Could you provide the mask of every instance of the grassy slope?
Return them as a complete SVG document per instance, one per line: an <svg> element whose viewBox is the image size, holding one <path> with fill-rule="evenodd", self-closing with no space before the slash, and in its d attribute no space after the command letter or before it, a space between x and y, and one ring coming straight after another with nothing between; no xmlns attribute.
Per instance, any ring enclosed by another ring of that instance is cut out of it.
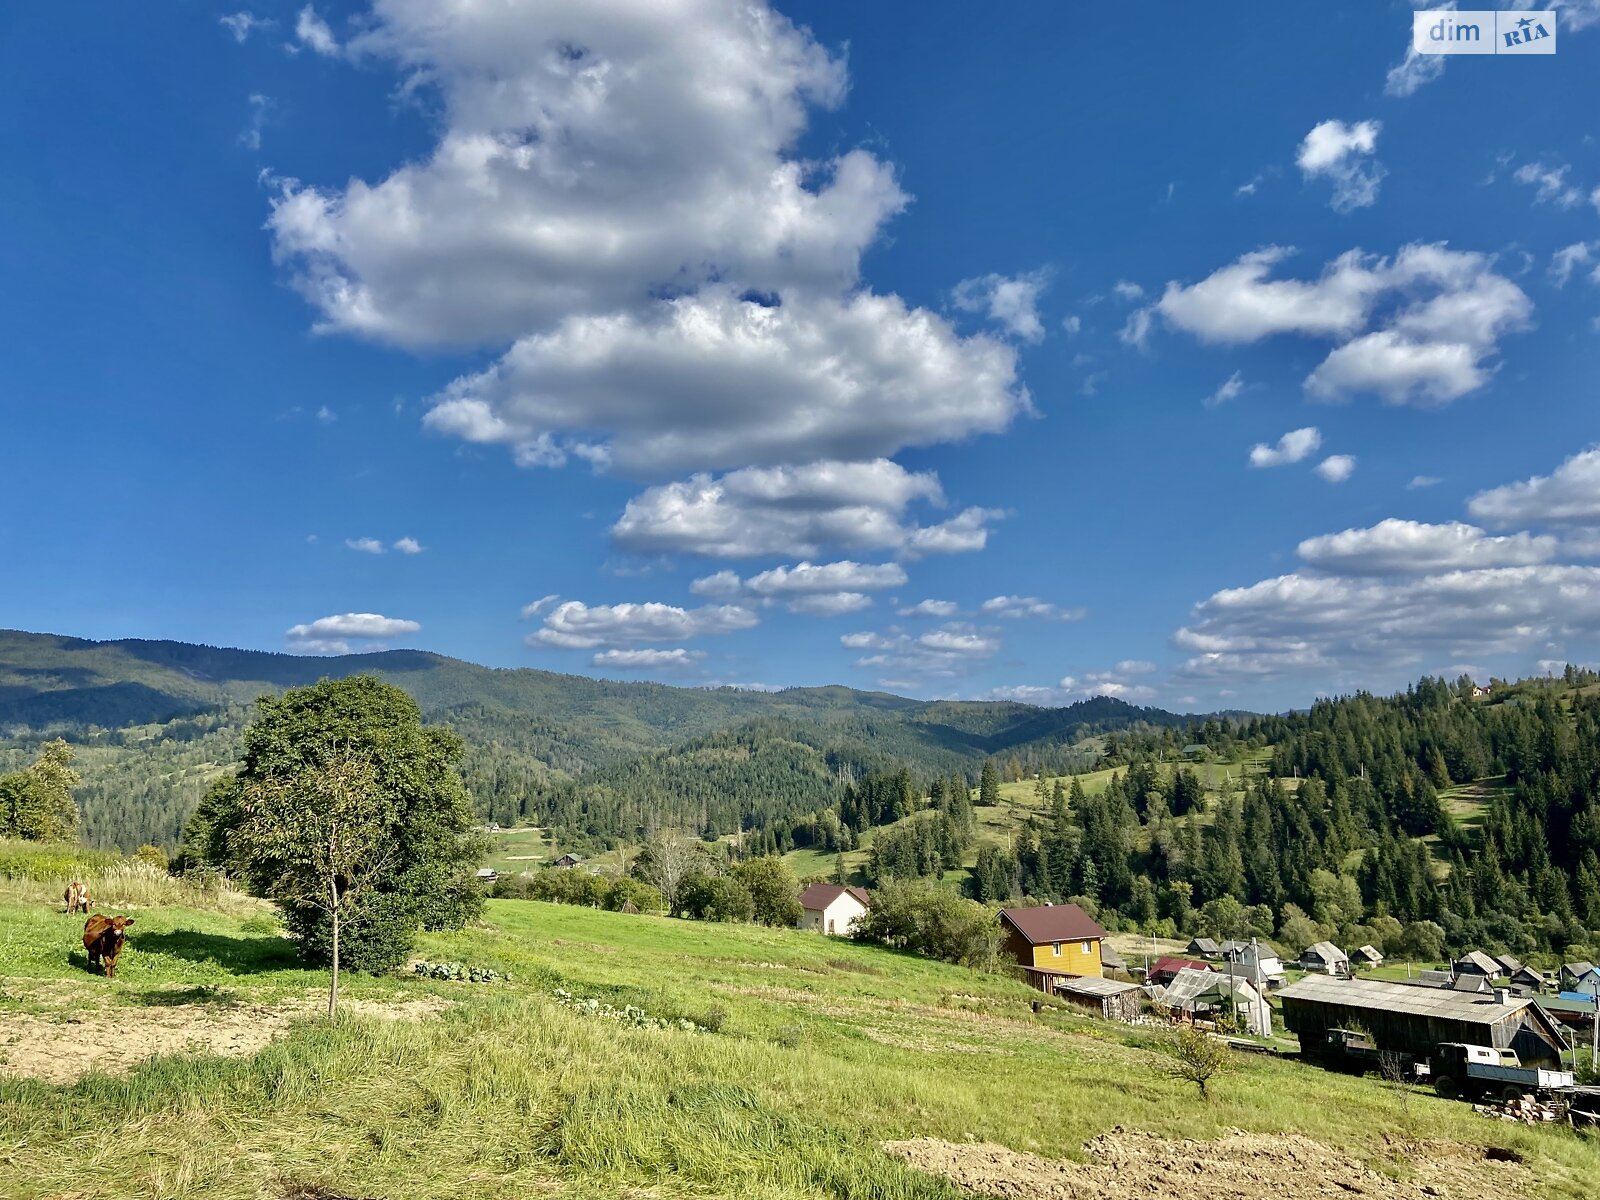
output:
<svg viewBox="0 0 1600 1200"><path fill-rule="evenodd" d="M547 1187L569 1196L619 1195L626 1187L655 1185L660 1196L943 1198L951 1189L882 1156L879 1140L918 1135L987 1139L1053 1156L1079 1154L1084 1140L1117 1124L1178 1137L1213 1137L1229 1129L1307 1132L1402 1176L1409 1167L1393 1136L1512 1144L1527 1154L1552 1195L1580 1196L1600 1165L1600 1150L1568 1134L1491 1125L1462 1105L1418 1097L1406 1114L1386 1087L1276 1061L1242 1060L1209 1106L1163 1074L1153 1032L1029 1012L1030 991L1007 980L798 932L701 925L508 900L494 903L483 928L425 938L423 954L509 968L516 984L475 987L404 979L352 980L351 993L371 999L431 992L461 1001L441 1018L420 1022L347 1018L333 1026L310 1018L252 1060L169 1056L125 1078L89 1077L68 1090L0 1077L0 1193L10 1197L252 1197L275 1194L281 1180L313 1181L359 1197L518 1196ZM177 908L143 914L116 982L87 977L67 961L78 925L12 890L0 902L0 968L10 985L70 989L133 1009L164 988L209 986L249 1000L302 992L320 981L296 968L272 933L247 933L238 918ZM715 1006L727 1014L720 1034L636 1030L573 1014L549 999L555 986L666 1016L702 1017Z"/></svg>

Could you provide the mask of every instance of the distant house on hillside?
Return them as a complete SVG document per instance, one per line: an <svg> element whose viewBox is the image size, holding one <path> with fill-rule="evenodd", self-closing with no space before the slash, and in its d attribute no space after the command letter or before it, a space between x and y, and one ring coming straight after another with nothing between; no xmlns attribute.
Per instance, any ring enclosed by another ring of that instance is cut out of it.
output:
<svg viewBox="0 0 1600 1200"><path fill-rule="evenodd" d="M1213 970L1199 971L1184 967L1171 982L1157 992L1154 998L1156 1002L1188 1016L1213 1016L1228 1012L1237 1013L1250 1032L1268 1036L1271 1031L1271 1007L1262 992L1246 979Z"/></svg>
<svg viewBox="0 0 1600 1200"><path fill-rule="evenodd" d="M559 869L569 869L577 867L583 861L577 856L568 852L551 861L548 866Z"/></svg>
<svg viewBox="0 0 1600 1200"><path fill-rule="evenodd" d="M476 871L476 878L479 882L488 883L494 883L498 878L498 872L493 868L481 868Z"/></svg>
<svg viewBox="0 0 1600 1200"><path fill-rule="evenodd" d="M1221 945L1214 939L1207 937L1195 937L1186 948L1186 953L1204 959L1220 958L1222 951Z"/></svg>
<svg viewBox="0 0 1600 1200"><path fill-rule="evenodd" d="M1600 970L1586 960L1565 964L1560 968L1559 977L1560 990L1564 993L1569 992L1593 996L1600 992Z"/></svg>
<svg viewBox="0 0 1600 1200"><path fill-rule="evenodd" d="M1304 949L1300 957L1299 964L1307 973L1319 973L1331 975L1348 973L1350 965L1348 955L1330 942L1320 941Z"/></svg>
<svg viewBox="0 0 1600 1200"><path fill-rule="evenodd" d="M1373 968L1381 965L1384 959L1383 954L1371 945L1363 945L1351 953L1350 960L1355 967Z"/></svg>
<svg viewBox="0 0 1600 1200"><path fill-rule="evenodd" d="M1457 976L1466 975L1476 975L1488 979L1497 978L1501 972L1501 966L1495 959L1481 951L1473 951L1454 961L1454 969Z"/></svg>
<svg viewBox="0 0 1600 1200"><path fill-rule="evenodd" d="M830 935L848 935L852 933L857 922L870 908L870 897L865 889L834 884L816 883L806 888L799 898L803 912L798 927L804 929L815 929Z"/></svg>
<svg viewBox="0 0 1600 1200"><path fill-rule="evenodd" d="M1214 969L1212 964L1202 960L1173 956L1164 956L1155 960L1148 968L1145 979L1146 984L1166 985L1172 982L1182 970L1206 971Z"/></svg>
<svg viewBox="0 0 1600 1200"><path fill-rule="evenodd" d="M1524 965L1510 975L1510 981L1514 986L1536 992L1542 992L1545 988L1548 981L1544 972L1532 966Z"/></svg>
<svg viewBox="0 0 1600 1200"><path fill-rule="evenodd" d="M1492 687L1488 686L1482 686L1474 685L1472 689L1472 695L1475 697L1485 697L1492 695Z"/></svg>
<svg viewBox="0 0 1600 1200"><path fill-rule="evenodd" d="M1042 990L1050 990L1051 981L1058 976L1103 977L1102 947L1106 931L1077 904L1067 904L1001 909L999 919L1006 951Z"/></svg>

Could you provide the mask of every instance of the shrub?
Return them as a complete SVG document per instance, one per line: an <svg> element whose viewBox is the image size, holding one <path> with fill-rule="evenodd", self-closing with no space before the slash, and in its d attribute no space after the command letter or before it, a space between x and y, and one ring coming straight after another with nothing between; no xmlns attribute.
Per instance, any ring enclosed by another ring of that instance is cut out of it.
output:
<svg viewBox="0 0 1600 1200"><path fill-rule="evenodd" d="M1226 1043L1199 1030L1187 1023L1177 1027L1167 1048L1172 1059L1165 1069L1170 1076L1197 1084L1202 1099L1209 1099L1208 1086L1210 1080L1231 1068L1230 1050Z"/></svg>
<svg viewBox="0 0 1600 1200"><path fill-rule="evenodd" d="M797 925L804 913L798 899L798 884L793 873L780 857L768 856L748 860L733 867L732 876L747 889L752 899L753 920L770 926L787 927Z"/></svg>
<svg viewBox="0 0 1600 1200"><path fill-rule="evenodd" d="M138 847L134 853L134 857L138 860L148 864L164 873L169 871L170 867L168 856L160 847L148 843Z"/></svg>
<svg viewBox="0 0 1600 1200"><path fill-rule="evenodd" d="M753 920L754 912L754 900L748 888L733 876L712 876L697 874L685 878L679 888L680 907L686 916L697 919L728 922Z"/></svg>
<svg viewBox="0 0 1600 1200"><path fill-rule="evenodd" d="M721 1005L713 1005L699 1017L698 1024L711 1033L720 1032L725 1026L728 1016L727 1012Z"/></svg>
<svg viewBox="0 0 1600 1200"><path fill-rule="evenodd" d="M872 907L855 925L853 936L858 940L880 942L942 960L984 969L994 966L999 954L999 935L996 917L987 907L925 882L886 882L874 893Z"/></svg>

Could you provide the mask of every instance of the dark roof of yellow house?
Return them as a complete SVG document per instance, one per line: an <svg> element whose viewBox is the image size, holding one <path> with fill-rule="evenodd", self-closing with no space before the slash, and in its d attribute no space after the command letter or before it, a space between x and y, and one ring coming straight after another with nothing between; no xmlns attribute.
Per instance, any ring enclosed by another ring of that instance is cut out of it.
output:
<svg viewBox="0 0 1600 1200"><path fill-rule="evenodd" d="M1107 932L1076 903L1031 907L1004 908L1000 912L1001 918L1013 926L1022 936L1035 945L1065 941L1103 939Z"/></svg>

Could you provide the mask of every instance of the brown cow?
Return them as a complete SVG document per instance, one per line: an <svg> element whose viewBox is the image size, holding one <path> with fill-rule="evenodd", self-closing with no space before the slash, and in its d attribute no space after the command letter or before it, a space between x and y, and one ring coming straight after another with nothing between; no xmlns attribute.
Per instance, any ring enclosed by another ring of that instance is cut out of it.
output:
<svg viewBox="0 0 1600 1200"><path fill-rule="evenodd" d="M101 967L106 978L114 978L117 962L124 944L126 927L134 923L134 918L121 916L109 917L95 913L86 923L83 939L90 968Z"/></svg>
<svg viewBox="0 0 1600 1200"><path fill-rule="evenodd" d="M88 886L82 882L74 881L67 886L64 895L64 902L67 914L72 914L77 912L88 913L92 904Z"/></svg>

